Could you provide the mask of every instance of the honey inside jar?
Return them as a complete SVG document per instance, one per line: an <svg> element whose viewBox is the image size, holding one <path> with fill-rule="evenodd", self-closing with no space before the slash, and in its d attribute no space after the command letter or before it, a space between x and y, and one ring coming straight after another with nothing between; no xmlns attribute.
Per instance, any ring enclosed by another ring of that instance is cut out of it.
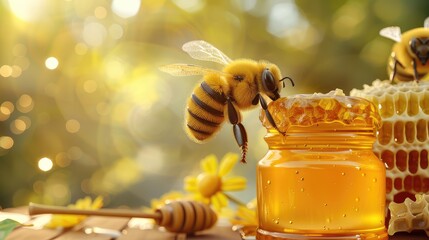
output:
<svg viewBox="0 0 429 240"><path fill-rule="evenodd" d="M259 163L257 171L257 189L259 225L257 239L344 239L388 239L384 225L385 213L385 167L372 151L372 146L375 140L375 133L379 123L379 117L373 105L364 99L347 97L335 91L327 94L301 95L279 99L268 106L278 129L273 128L263 112L261 116L262 124L269 129L265 138L270 150Z"/></svg>

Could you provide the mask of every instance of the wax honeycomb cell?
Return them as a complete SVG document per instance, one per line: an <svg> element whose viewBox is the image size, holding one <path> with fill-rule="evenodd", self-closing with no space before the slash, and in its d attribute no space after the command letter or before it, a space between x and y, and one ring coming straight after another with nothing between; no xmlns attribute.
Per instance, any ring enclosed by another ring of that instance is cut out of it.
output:
<svg viewBox="0 0 429 240"><path fill-rule="evenodd" d="M409 197L402 203L396 203L392 202L389 206L391 217L389 222L388 231L389 235L392 235L397 232L410 232L414 230L424 230L429 237L429 195L419 194L415 196L416 200L412 201Z"/></svg>
<svg viewBox="0 0 429 240"><path fill-rule="evenodd" d="M332 123L336 122L346 124L352 124L357 127L368 126L378 128L380 119L375 107L371 102L361 98L347 97L343 94L342 90L337 89L326 94L316 93L312 95L299 95L293 98L282 98L270 103L268 109L276 123L278 129L282 132L287 132L288 128L292 126L311 126L320 123ZM265 111L261 111L260 119L264 127L269 128L273 128L265 114Z"/></svg>
<svg viewBox="0 0 429 240"><path fill-rule="evenodd" d="M428 151L429 145L429 82L408 82L393 84L389 81L384 81L376 80L370 85L365 85L363 89L353 89L350 94L352 96L365 98L373 102L379 110L381 117L381 126L379 130L376 143L374 145L374 151L386 165L386 189L387 193L386 198L389 202L392 201L399 203L403 202L407 197L411 197L418 193L423 193L429 191Z"/></svg>

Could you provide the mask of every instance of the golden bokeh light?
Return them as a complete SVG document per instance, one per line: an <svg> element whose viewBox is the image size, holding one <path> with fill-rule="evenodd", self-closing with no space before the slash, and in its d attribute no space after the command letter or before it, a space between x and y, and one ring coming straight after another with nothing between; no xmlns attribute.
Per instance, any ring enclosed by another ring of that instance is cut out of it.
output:
<svg viewBox="0 0 429 240"><path fill-rule="evenodd" d="M58 59L54 57L48 57L45 61L45 65L47 69L52 70L56 69L58 67L59 63Z"/></svg>
<svg viewBox="0 0 429 240"><path fill-rule="evenodd" d="M8 136L0 136L0 148L7 150L12 148L14 144L14 142L13 138L12 138Z"/></svg>
<svg viewBox="0 0 429 240"><path fill-rule="evenodd" d="M79 121L75 119L70 119L66 121L66 130L70 133L77 133L80 129L81 126Z"/></svg>
<svg viewBox="0 0 429 240"><path fill-rule="evenodd" d="M107 14L107 10L103 7L101 6L99 6L95 8L94 12L94 16L99 19L103 19L106 18Z"/></svg>
<svg viewBox="0 0 429 240"><path fill-rule="evenodd" d="M12 102L8 101L4 101L0 106L0 121L4 121L8 119L13 112L15 108L15 107Z"/></svg>
<svg viewBox="0 0 429 240"><path fill-rule="evenodd" d="M83 39L85 43L89 46L93 47L97 47L101 46L104 42L107 35L107 31L104 25L98 22L94 21L87 21L89 22L84 25L83 34Z"/></svg>
<svg viewBox="0 0 429 240"><path fill-rule="evenodd" d="M33 99L30 95L26 94L24 94L20 96L17 102L16 106L19 112L20 111L22 113L26 113L30 112L33 108L34 107L34 103Z"/></svg>
<svg viewBox="0 0 429 240"><path fill-rule="evenodd" d="M21 121L25 124L22 125L25 125L25 129L23 130L26 130L30 128L32 123L32 121L30 117L26 116L20 116L16 119Z"/></svg>
<svg viewBox="0 0 429 240"><path fill-rule="evenodd" d="M11 77L18 78L20 75L21 77L22 71L22 70L20 66L14 65L13 64L12 69Z"/></svg>
<svg viewBox="0 0 429 240"><path fill-rule="evenodd" d="M45 15L48 2L47 0L34 0L30 1L22 0L8 0L9 6L13 14L18 18L24 21L29 21L27 22L39 20L41 17Z"/></svg>
<svg viewBox="0 0 429 240"><path fill-rule="evenodd" d="M71 191L69 185L70 176L61 172L56 172L52 171L49 175L45 181L41 182L43 191L41 194L43 198L43 201L51 204L60 205L67 205L70 201L71 195Z"/></svg>
<svg viewBox="0 0 429 240"><path fill-rule="evenodd" d="M39 159L38 163L38 167L41 171L45 172L49 171L53 168L53 164L52 160L46 157L42 157L44 158Z"/></svg>
<svg viewBox="0 0 429 240"><path fill-rule="evenodd" d="M129 18L135 16L139 11L141 3L140 0L113 0L112 3L111 7L113 12L117 15L123 18Z"/></svg>
<svg viewBox="0 0 429 240"><path fill-rule="evenodd" d="M0 67L0 75L5 78L9 77L11 76L13 72L13 68L11 66L7 65L4 65Z"/></svg>
<svg viewBox="0 0 429 240"><path fill-rule="evenodd" d="M58 153L55 157L55 162L57 166L65 168L64 167L70 166L69 165L71 164L71 160L65 152L60 152L62 153Z"/></svg>
<svg viewBox="0 0 429 240"><path fill-rule="evenodd" d="M27 123L21 118L20 118L11 122L10 129L11 132L17 135L22 134L27 128Z"/></svg>

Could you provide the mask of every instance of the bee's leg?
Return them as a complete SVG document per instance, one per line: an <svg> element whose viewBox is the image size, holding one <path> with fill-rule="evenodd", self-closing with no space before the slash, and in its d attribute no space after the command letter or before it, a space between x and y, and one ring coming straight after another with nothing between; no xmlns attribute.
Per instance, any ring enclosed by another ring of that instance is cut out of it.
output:
<svg viewBox="0 0 429 240"><path fill-rule="evenodd" d="M260 95L258 93L252 101L252 105L257 105L259 103L259 99Z"/></svg>
<svg viewBox="0 0 429 240"><path fill-rule="evenodd" d="M232 103L231 99L229 97L227 100L227 108L228 118L230 123L233 124L233 128L234 136L236 140L237 143L241 149L242 153L241 160L242 163L246 163L247 147L247 135L246 131L244 127L240 122L240 118L239 113Z"/></svg>
<svg viewBox="0 0 429 240"><path fill-rule="evenodd" d="M419 78L419 75L417 69L417 64L415 59L413 59L412 63L413 67L415 80L417 81L421 80Z"/></svg>
<svg viewBox="0 0 429 240"><path fill-rule="evenodd" d="M260 103L262 108L265 112L265 114L267 118L270 123L277 131L283 135L285 135L285 132L280 131L277 126L271 114L268 110L268 107L266 102L264 98L259 94L258 93Z"/></svg>
<svg viewBox="0 0 429 240"><path fill-rule="evenodd" d="M392 81L393 81L396 75L397 69L397 65L400 65L403 69L404 67L404 66L401 62L400 63L394 55L393 57L394 61L392 71L389 77L389 80Z"/></svg>

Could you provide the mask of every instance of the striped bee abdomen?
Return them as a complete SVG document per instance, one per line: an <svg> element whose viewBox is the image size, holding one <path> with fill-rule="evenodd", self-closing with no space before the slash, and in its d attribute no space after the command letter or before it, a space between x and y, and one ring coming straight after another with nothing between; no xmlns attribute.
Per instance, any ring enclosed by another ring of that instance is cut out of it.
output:
<svg viewBox="0 0 429 240"><path fill-rule="evenodd" d="M224 111L226 103L226 97L222 94L213 90L204 80L203 82L195 87L193 92L187 103L187 108L185 114L186 123L185 127L189 137L195 141L198 142L204 141L214 135L219 129L224 120Z"/></svg>

